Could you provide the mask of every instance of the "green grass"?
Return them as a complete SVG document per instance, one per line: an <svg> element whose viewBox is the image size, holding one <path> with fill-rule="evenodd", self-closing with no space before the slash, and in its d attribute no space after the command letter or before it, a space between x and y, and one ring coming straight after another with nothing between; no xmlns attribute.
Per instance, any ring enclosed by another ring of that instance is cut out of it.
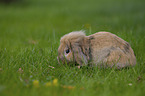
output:
<svg viewBox="0 0 145 96"><path fill-rule="evenodd" d="M8 5L0 4L0 96L25 96L29 95L36 96L38 95L43 96L54 96L58 95L65 96L108 96L144 96L145 92L145 29L145 11L144 0L38 0L23 0L23 2ZM58 64L57 59L57 49L59 45L59 41L61 36L72 31L81 30L81 29L86 30L86 34L89 35L94 33L98 31L108 31L113 33L117 35L125 40L130 43L135 53L137 60L137 64L135 67L121 70L109 69L88 68L86 67L79 69L75 67L71 67ZM58 80L58 86L51 86L47 87L44 85L48 82L52 82L56 77ZM37 89L33 84L34 79L39 81L39 86ZM63 86L74 86L74 89L63 88ZM24 71L22 72L18 71L20 67ZM48 66L56 67L54 69Z"/></svg>

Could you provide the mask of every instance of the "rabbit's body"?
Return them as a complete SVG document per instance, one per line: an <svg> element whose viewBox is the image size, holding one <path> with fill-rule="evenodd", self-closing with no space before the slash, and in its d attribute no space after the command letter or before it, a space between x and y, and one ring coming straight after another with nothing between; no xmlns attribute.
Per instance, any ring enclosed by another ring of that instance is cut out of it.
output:
<svg viewBox="0 0 145 96"><path fill-rule="evenodd" d="M113 34L108 32L100 32L93 34L89 36L86 36L83 32L79 31L80 32L72 32L68 34L63 36L61 39L61 43L58 50L58 60L60 60L64 63L69 63L73 62L78 64L81 66L87 65L89 61L89 65L91 66L106 67L112 67L114 66L118 68L121 68L129 66L134 66L136 63L136 59L133 51L128 42L124 41L124 40Z"/></svg>
<svg viewBox="0 0 145 96"><path fill-rule="evenodd" d="M121 68L119 67L123 68L122 67L132 66L136 64L136 59L134 55L134 53L128 42L127 42L120 38L115 35L108 32L99 32L95 34L89 36L89 38L91 38L90 42L91 46L90 49L91 47L91 53L93 53L92 56L92 64L94 64L105 67L107 66L111 67L115 65L116 67Z"/></svg>

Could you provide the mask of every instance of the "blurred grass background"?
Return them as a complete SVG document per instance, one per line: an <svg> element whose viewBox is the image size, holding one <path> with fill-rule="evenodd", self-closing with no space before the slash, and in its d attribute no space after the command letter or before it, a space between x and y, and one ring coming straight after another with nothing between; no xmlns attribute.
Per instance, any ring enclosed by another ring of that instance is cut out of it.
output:
<svg viewBox="0 0 145 96"><path fill-rule="evenodd" d="M145 53L145 29L145 11L144 0L15 0L11 2L8 0L4 3L5 0L0 0L0 96L10 95L14 96L25 95L67 95L81 95L86 96L90 95L110 96L115 95L134 96L144 96L145 84ZM113 33L117 35L125 40L130 43L135 53L137 60L137 66L133 68L120 70L108 69L101 70L96 68L87 70L87 68L82 69L78 69L74 67L70 68L62 65L58 65L56 57L57 57L57 49L59 45L59 41L61 36L72 31L76 31L77 30L86 30L86 34L89 35L99 31L108 31ZM68 90L61 87L44 87L45 83L53 80L54 78L58 78L59 85L63 86L65 85L76 86L76 90ZM40 84L40 88L33 88L32 80L38 80ZM22 73L19 72L19 68L23 69ZM53 66L56 68L53 69L47 66ZM127 85L131 83L131 86Z"/></svg>

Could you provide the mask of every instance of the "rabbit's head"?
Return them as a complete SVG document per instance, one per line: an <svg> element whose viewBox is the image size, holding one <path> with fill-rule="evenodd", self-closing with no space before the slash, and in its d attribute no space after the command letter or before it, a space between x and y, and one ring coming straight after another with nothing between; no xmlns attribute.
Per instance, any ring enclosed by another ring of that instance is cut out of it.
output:
<svg viewBox="0 0 145 96"><path fill-rule="evenodd" d="M62 38L61 36L60 45L58 49L58 56L57 58L59 63L61 61L63 63L68 63L66 64L72 63L76 63L80 65L81 66L86 65L88 62L89 56L88 58L88 54L87 56L89 48L88 44L88 40L87 37L83 31L78 31L76 32L72 32L63 36Z"/></svg>

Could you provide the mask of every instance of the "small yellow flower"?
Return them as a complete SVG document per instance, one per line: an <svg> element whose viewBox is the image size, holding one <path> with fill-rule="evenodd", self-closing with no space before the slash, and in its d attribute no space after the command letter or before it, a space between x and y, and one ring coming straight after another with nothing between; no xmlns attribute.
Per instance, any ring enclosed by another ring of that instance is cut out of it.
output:
<svg viewBox="0 0 145 96"><path fill-rule="evenodd" d="M51 82L47 82L45 85L46 87L51 86L52 86L52 83Z"/></svg>
<svg viewBox="0 0 145 96"><path fill-rule="evenodd" d="M39 87L39 81L38 80L34 80L33 82L33 86L37 88Z"/></svg>
<svg viewBox="0 0 145 96"><path fill-rule="evenodd" d="M53 81L53 85L56 86L58 86L58 79L54 79Z"/></svg>

